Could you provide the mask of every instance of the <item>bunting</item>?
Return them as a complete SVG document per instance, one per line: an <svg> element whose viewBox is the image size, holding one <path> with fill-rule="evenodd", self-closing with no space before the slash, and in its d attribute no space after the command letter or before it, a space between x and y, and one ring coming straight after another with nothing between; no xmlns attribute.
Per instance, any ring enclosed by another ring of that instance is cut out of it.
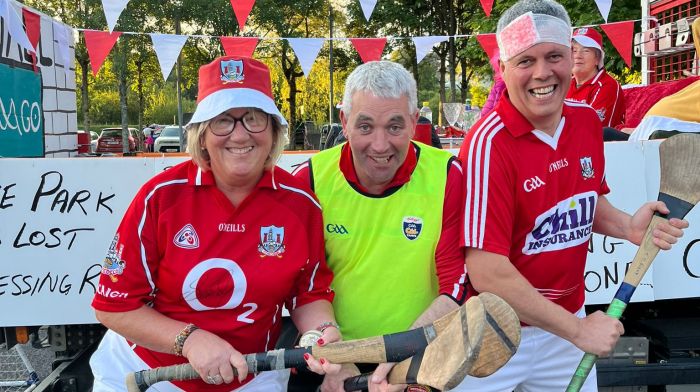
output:
<svg viewBox="0 0 700 392"><path fill-rule="evenodd" d="M129 1L130 0L102 0L103 9L108 26L109 32L113 31L116 24L120 15L126 7Z"/></svg>
<svg viewBox="0 0 700 392"><path fill-rule="evenodd" d="M481 5L487 17L491 17L490 16L493 6L494 0L480 0Z"/></svg>
<svg viewBox="0 0 700 392"><path fill-rule="evenodd" d="M84 30L85 43L94 77L96 76L109 53L123 32L108 32L92 30Z"/></svg>
<svg viewBox="0 0 700 392"><path fill-rule="evenodd" d="M152 33L150 34L153 44L154 50L158 59L163 77L166 81L172 70L172 69L178 58L182 48L188 39L188 36L184 35L160 34Z"/></svg>
<svg viewBox="0 0 700 392"><path fill-rule="evenodd" d="M431 51L435 44L443 42L448 40L450 38L447 36L429 36L425 37L411 37L415 47L417 63L420 63L427 54Z"/></svg>
<svg viewBox="0 0 700 392"><path fill-rule="evenodd" d="M631 67L632 59L632 43L634 31L634 21L624 21L622 22L618 22L600 25L601 28L609 38L612 44L626 63L627 67Z"/></svg>
<svg viewBox="0 0 700 392"><path fill-rule="evenodd" d="M41 20L40 15L35 13L28 9L23 7L22 11L26 33L32 47L36 50L38 50L38 45L40 38L41 30ZM32 58L32 63L35 73L37 70L37 57L36 52L30 54Z"/></svg>
<svg viewBox="0 0 700 392"><path fill-rule="evenodd" d="M609 14L611 8L612 2L612 0L595 0L595 2L602 16L606 23L607 23Z"/></svg>
<svg viewBox="0 0 700 392"><path fill-rule="evenodd" d="M498 54L498 46L497 42L496 35L492 33L488 34L480 34L476 36L477 40L489 59L491 59Z"/></svg>
<svg viewBox="0 0 700 392"><path fill-rule="evenodd" d="M230 0L231 5L237 20L239 26L239 30L242 32L245 28L245 24L254 5L255 0Z"/></svg>
<svg viewBox="0 0 700 392"><path fill-rule="evenodd" d="M307 77L320 50L323 45L325 40L321 38L286 38L295 53L297 58L298 59L305 76Z"/></svg>
<svg viewBox="0 0 700 392"><path fill-rule="evenodd" d="M360 0L360 5L366 20L369 21L377 2L377 0Z"/></svg>
<svg viewBox="0 0 700 392"><path fill-rule="evenodd" d="M381 38L349 38L350 41L359 54L363 63L371 61L379 61L380 59L387 41L387 37Z"/></svg>
<svg viewBox="0 0 700 392"><path fill-rule="evenodd" d="M235 56L252 57L259 40L257 37L237 37L221 36L220 38L224 51L227 56Z"/></svg>
<svg viewBox="0 0 700 392"><path fill-rule="evenodd" d="M23 27L22 20L15 9L8 0L0 0L0 16L5 22L5 27L13 39L24 49L32 53L36 53L36 51L32 45Z"/></svg>

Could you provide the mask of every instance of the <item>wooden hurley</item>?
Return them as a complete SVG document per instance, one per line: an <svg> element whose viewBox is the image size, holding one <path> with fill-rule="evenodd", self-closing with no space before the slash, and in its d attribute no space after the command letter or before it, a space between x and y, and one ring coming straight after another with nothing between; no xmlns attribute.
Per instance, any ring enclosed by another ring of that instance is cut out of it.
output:
<svg viewBox="0 0 700 392"><path fill-rule="evenodd" d="M520 324L516 312L504 301L492 293L483 293L476 297L470 298L469 302L478 302L468 309L466 316L485 321L479 330L470 329L467 335L453 328L458 324L449 325L452 330L447 329L421 352L397 364L388 375L388 381L392 384L414 384L427 385L440 390L455 388L466 376L484 377L493 373L504 365L516 352L520 342ZM346 379L344 385L345 391L352 391L366 389L370 373ZM476 324L467 322L470 326Z"/></svg>
<svg viewBox="0 0 700 392"><path fill-rule="evenodd" d="M481 301L474 297L459 308L426 326L408 331L363 339L338 342L325 345L291 349L282 349L259 353L244 355L250 372L256 372L306 366L304 354L309 353L318 358L324 358L334 363L375 363L398 362L411 357L425 349L429 344L445 333L454 334L465 341L480 342L486 321ZM143 392L158 381L191 380L201 377L188 362L184 364L149 369L127 374L126 385L129 392Z"/></svg>
<svg viewBox="0 0 700 392"><path fill-rule="evenodd" d="M657 224L665 222L672 218L683 219L686 215L700 200L700 176L697 171L700 166L700 135L694 134L678 134L663 141L659 147L660 161L660 187L658 200L664 202L670 211L666 216L656 213L646 231L639 248L622 283L607 310L607 315L616 319L620 318L642 278L660 250L653 242L653 230ZM579 392L598 357L595 354L585 353L566 390L566 392Z"/></svg>

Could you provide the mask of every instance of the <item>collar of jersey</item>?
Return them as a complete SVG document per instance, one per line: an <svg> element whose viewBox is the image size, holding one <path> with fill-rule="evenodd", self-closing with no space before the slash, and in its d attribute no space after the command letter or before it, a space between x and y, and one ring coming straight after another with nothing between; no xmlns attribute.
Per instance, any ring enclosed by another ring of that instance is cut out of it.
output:
<svg viewBox="0 0 700 392"><path fill-rule="evenodd" d="M192 161L188 170L188 184L195 186L216 186L216 183L213 174L210 170L207 171L203 170ZM265 169L263 175L256 185L256 188L275 188L274 177L273 172L274 166L272 170Z"/></svg>
<svg viewBox="0 0 700 392"><path fill-rule="evenodd" d="M496 110L501 120L509 133L515 137L519 137L532 132L537 129L512 105L507 90L505 90L501 97L495 110ZM571 109L562 103L563 105L562 117L565 118L569 113Z"/></svg>

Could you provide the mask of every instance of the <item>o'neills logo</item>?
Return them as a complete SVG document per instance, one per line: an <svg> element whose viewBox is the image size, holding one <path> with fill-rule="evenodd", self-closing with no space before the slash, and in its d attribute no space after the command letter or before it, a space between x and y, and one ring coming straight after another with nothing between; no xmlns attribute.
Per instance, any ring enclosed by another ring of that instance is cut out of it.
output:
<svg viewBox="0 0 700 392"><path fill-rule="evenodd" d="M591 191L578 194L561 201L556 205L536 219L533 230L527 235L522 252L527 255L537 254L543 252L565 249L579 245L588 241L591 235L597 196L596 192Z"/></svg>

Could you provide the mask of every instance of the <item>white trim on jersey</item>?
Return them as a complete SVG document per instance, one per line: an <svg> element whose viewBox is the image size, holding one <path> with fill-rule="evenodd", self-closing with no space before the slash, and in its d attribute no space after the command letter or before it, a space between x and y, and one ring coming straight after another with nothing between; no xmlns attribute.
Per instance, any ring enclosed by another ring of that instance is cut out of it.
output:
<svg viewBox="0 0 700 392"><path fill-rule="evenodd" d="M298 166L293 170L291 174L294 176L296 176L299 171L309 166L309 162L308 160Z"/></svg>
<svg viewBox="0 0 700 392"><path fill-rule="evenodd" d="M551 136L544 132L536 129L531 132L540 140L551 147L553 150L557 150L558 142L562 133L565 123L565 119L566 118L562 117L557 127L553 136Z"/></svg>
<svg viewBox="0 0 700 392"><path fill-rule="evenodd" d="M317 262L314 268L310 278L308 291L310 292L312 291L314 286L314 282L315 276L320 265L320 262Z"/></svg>
<svg viewBox="0 0 700 392"><path fill-rule="evenodd" d="M142 233L145 223L148 204L149 200L155 193L159 189L165 186L180 184L187 184L188 180L186 179L176 179L156 185L149 193L144 200L143 214L139 223L138 230L139 244L141 252L141 259L148 282L151 287L151 296L155 294L155 285L149 268L147 263L145 249L142 239Z"/></svg>
<svg viewBox="0 0 700 392"><path fill-rule="evenodd" d="M457 160L452 160L452 165L456 167L459 171L462 175L463 173L463 171L461 165L459 164Z"/></svg>
<svg viewBox="0 0 700 392"><path fill-rule="evenodd" d="M482 191L481 186L485 187L484 194L488 191L488 175L490 156L491 138L496 134L504 127L496 111L492 111L482 124L476 129L470 143L467 161L467 192L465 200L465 221L464 226L466 246L476 247L479 248L483 246L483 230L477 234L477 224L482 223L478 226L482 229L485 222L486 206L486 202L480 199ZM486 156L483 160L484 166L482 170L482 161L481 156L485 135L488 139L487 140ZM480 177L483 171L486 180L482 183ZM473 203L475 207L470 217L470 207ZM472 177L476 177L474 183L476 186L472 188ZM476 153L476 159L473 158ZM471 165L477 165L472 168ZM478 207L482 204L482 208ZM472 204L472 197L474 201Z"/></svg>
<svg viewBox="0 0 700 392"><path fill-rule="evenodd" d="M466 280L467 271L466 270L466 263L464 266L464 273L460 275L460 277L458 281L458 283L453 284L454 288L452 293L451 296L456 299L463 287Z"/></svg>
<svg viewBox="0 0 700 392"><path fill-rule="evenodd" d="M322 210L321 205L308 193L300 189L279 183L280 184L278 184L280 188L301 194L307 197L313 204L317 206L319 210Z"/></svg>
<svg viewBox="0 0 700 392"><path fill-rule="evenodd" d="M202 185L202 169L199 167L198 166L197 173L195 179L195 185L198 186Z"/></svg>

